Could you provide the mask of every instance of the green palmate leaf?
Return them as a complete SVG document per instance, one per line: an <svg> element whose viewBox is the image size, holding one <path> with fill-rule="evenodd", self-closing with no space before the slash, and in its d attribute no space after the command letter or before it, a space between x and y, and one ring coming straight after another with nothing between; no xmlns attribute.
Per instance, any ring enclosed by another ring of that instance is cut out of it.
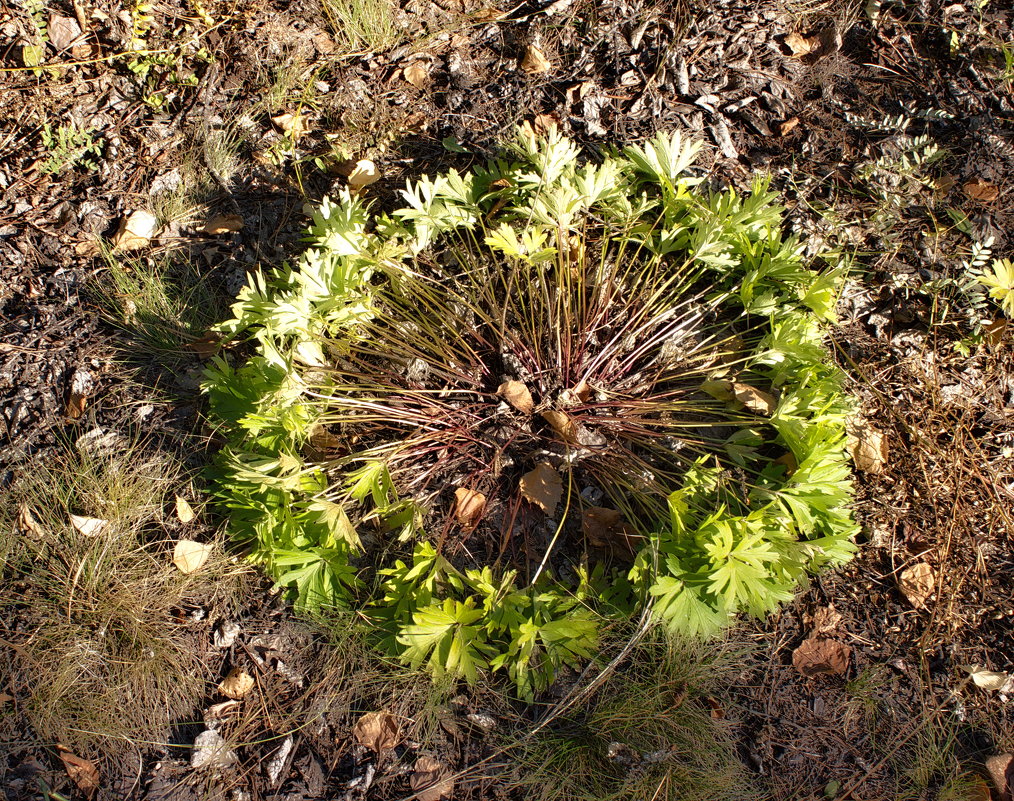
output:
<svg viewBox="0 0 1014 801"><path fill-rule="evenodd" d="M488 657L495 651L483 641L480 627L473 625L482 618L482 611L474 607L474 599L468 598L463 603L449 598L440 605L431 605L418 610L412 617L412 624L404 627L397 639L405 648L402 657L414 667L427 663L436 676L447 674L464 677L467 681L475 681L479 669L488 667Z"/></svg>
<svg viewBox="0 0 1014 801"><path fill-rule="evenodd" d="M325 500L314 500L308 507L310 511L318 513L317 521L325 526L336 542L343 542L352 549L358 551L362 550L362 543L359 536L346 511L341 505Z"/></svg>

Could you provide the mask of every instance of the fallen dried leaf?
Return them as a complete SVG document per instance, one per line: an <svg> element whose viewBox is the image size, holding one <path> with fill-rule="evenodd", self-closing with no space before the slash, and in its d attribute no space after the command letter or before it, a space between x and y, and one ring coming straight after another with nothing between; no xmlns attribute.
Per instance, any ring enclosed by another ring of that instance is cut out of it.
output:
<svg viewBox="0 0 1014 801"><path fill-rule="evenodd" d="M209 557L212 549L210 545L190 540L180 540L175 546L173 554L173 563L183 574L190 574L196 572L205 564Z"/></svg>
<svg viewBox="0 0 1014 801"><path fill-rule="evenodd" d="M209 330L200 337L192 341L186 345L187 349L193 350L200 359L208 359L217 354L221 348L222 338L222 334L218 332Z"/></svg>
<svg viewBox="0 0 1014 801"><path fill-rule="evenodd" d="M446 765L433 758L425 755L419 757L414 765L413 772L409 779L409 783L417 801L439 801L451 798L454 788L454 782Z"/></svg>
<svg viewBox="0 0 1014 801"><path fill-rule="evenodd" d="M514 380L508 380L500 385L497 390L497 395L501 396L513 407L524 414L531 414L534 408L534 404L532 395L528 388L523 382Z"/></svg>
<svg viewBox="0 0 1014 801"><path fill-rule="evenodd" d="M999 801L1012 801L1012 794L1014 794L1014 754L1004 753L988 757L985 763L986 768L999 794Z"/></svg>
<svg viewBox="0 0 1014 801"><path fill-rule="evenodd" d="M284 134L294 140L298 139L310 131L304 115L299 114L284 113L271 118L271 120Z"/></svg>
<svg viewBox="0 0 1014 801"><path fill-rule="evenodd" d="M458 523L468 529L473 529L478 523L482 516L487 500L486 496L479 492L466 488L460 487L455 490L454 516Z"/></svg>
<svg viewBox="0 0 1014 801"><path fill-rule="evenodd" d="M66 409L66 414L69 419L75 420L81 418L87 405L87 396L75 392L71 392Z"/></svg>
<svg viewBox="0 0 1014 801"><path fill-rule="evenodd" d="M540 414L550 425L563 442L572 445L577 443L578 426L570 416L563 412L552 410L546 410Z"/></svg>
<svg viewBox="0 0 1014 801"><path fill-rule="evenodd" d="M735 401L741 404L750 411L759 414L771 415L777 406L777 399L771 394L744 383L722 380L710 380L702 383L701 389L719 400L728 401Z"/></svg>
<svg viewBox="0 0 1014 801"><path fill-rule="evenodd" d="M520 489L523 497L540 507L548 515L554 513L562 497L562 480L558 472L547 462L540 462L534 469L523 475L520 481Z"/></svg>
<svg viewBox="0 0 1014 801"><path fill-rule="evenodd" d="M555 114L536 114L531 124L536 135L544 136L559 129L560 121Z"/></svg>
<svg viewBox="0 0 1014 801"><path fill-rule="evenodd" d="M81 419L87 404L87 398L94 392L94 379L89 371L82 369L76 369L71 379L70 393L66 409L66 416L71 419Z"/></svg>
<svg viewBox="0 0 1014 801"><path fill-rule="evenodd" d="M818 608L814 613L804 615L804 623L810 628L810 638L826 636L837 632L842 620L842 615L832 606Z"/></svg>
<svg viewBox="0 0 1014 801"><path fill-rule="evenodd" d="M353 734L358 742L378 755L384 751L393 748L401 742L400 729L395 718L391 713L384 711L366 713L360 717L353 729Z"/></svg>
<svg viewBox="0 0 1014 801"><path fill-rule="evenodd" d="M794 454L790 451L787 451L773 460L773 464L778 464L784 466L785 470L785 476L790 477L798 468L798 462Z"/></svg>
<svg viewBox="0 0 1014 801"><path fill-rule="evenodd" d="M158 222L155 216L149 212L142 210L137 210L121 220L117 231L111 240L115 251L132 251L146 247L154 237L158 229Z"/></svg>
<svg viewBox="0 0 1014 801"><path fill-rule="evenodd" d="M636 552L640 544L638 536L633 528L623 520L619 511L602 507L587 507L582 514L582 531L589 544L598 548L604 548L613 546L619 543L632 553Z"/></svg>
<svg viewBox="0 0 1014 801"><path fill-rule="evenodd" d="M87 798L91 798L100 787L100 777L97 767L90 761L77 756L64 746L58 743L57 750L68 776Z"/></svg>
<svg viewBox="0 0 1014 801"><path fill-rule="evenodd" d="M805 37L795 32L791 33L785 37L784 42L789 49L792 57L801 59L806 58L808 63L818 60L835 52L841 48L842 40L836 28L832 26L813 36Z"/></svg>
<svg viewBox="0 0 1014 801"><path fill-rule="evenodd" d="M786 136L800 124L800 120L798 116L793 116L779 124L779 132L782 137Z"/></svg>
<svg viewBox="0 0 1014 801"><path fill-rule="evenodd" d="M365 187L377 182L380 179L381 175L379 170L373 161L367 159L363 159L356 162L355 166L352 168L347 177L350 190L357 192Z"/></svg>
<svg viewBox="0 0 1014 801"><path fill-rule="evenodd" d="M999 189L993 184L978 178L974 178L963 185L963 191L970 199L984 203L989 203L995 201L999 194Z"/></svg>
<svg viewBox="0 0 1014 801"><path fill-rule="evenodd" d="M975 685L980 688L989 691L998 691L1003 689L1007 686L1008 682L1012 682L1012 677L1009 673L992 671L981 668L977 665L964 668L970 674L970 678Z"/></svg>
<svg viewBox="0 0 1014 801"><path fill-rule="evenodd" d="M42 539L45 535L45 531L34 515L31 509L24 501L19 508L18 523L22 531L35 539Z"/></svg>
<svg viewBox="0 0 1014 801"><path fill-rule="evenodd" d="M217 235L233 233L240 231L244 225L243 217L238 214L219 214L208 220L203 229L203 232L210 235Z"/></svg>
<svg viewBox="0 0 1014 801"><path fill-rule="evenodd" d="M849 664L850 650L847 645L837 640L819 637L810 637L794 650L792 658L793 666L803 675L809 677L819 675L841 674L845 672Z"/></svg>
<svg viewBox="0 0 1014 801"><path fill-rule="evenodd" d="M429 70L425 62L421 61L416 61L409 64L403 68L402 74L406 81L418 89L422 89L429 83Z"/></svg>
<svg viewBox="0 0 1014 801"><path fill-rule="evenodd" d="M547 72L552 69L552 64L540 50L532 44L526 50L520 64L522 70L529 74L538 74Z"/></svg>
<svg viewBox="0 0 1014 801"><path fill-rule="evenodd" d="M70 521L73 527L84 536L89 537L95 537L101 534L109 524L107 520L71 514Z"/></svg>
<svg viewBox="0 0 1014 801"><path fill-rule="evenodd" d="M935 571L929 563L921 562L907 568L901 572L898 581L898 586L902 593L915 609L920 609L925 607L935 591L936 583Z"/></svg>
<svg viewBox="0 0 1014 801"><path fill-rule="evenodd" d="M181 496L177 494L175 497L175 512L180 522L185 524L194 520L196 515L188 502Z"/></svg>
<svg viewBox="0 0 1014 801"><path fill-rule="evenodd" d="M50 41L60 54L75 45L82 36L82 29L76 20L56 14L50 14L47 31L48 37Z"/></svg>
<svg viewBox="0 0 1014 801"><path fill-rule="evenodd" d="M796 32L792 32L784 38L784 44L789 48L790 52L793 57L801 57L809 54L813 49L815 42L812 37L805 37Z"/></svg>
<svg viewBox="0 0 1014 801"><path fill-rule="evenodd" d="M851 456L857 469L872 474L878 474L884 471L889 455L889 449L887 440L882 432L874 428L864 418L855 418L849 421L846 449Z"/></svg>
<svg viewBox="0 0 1014 801"><path fill-rule="evenodd" d="M256 683L254 678L241 668L234 667L220 683L218 689L220 693L234 700L240 700L250 692L254 687Z"/></svg>

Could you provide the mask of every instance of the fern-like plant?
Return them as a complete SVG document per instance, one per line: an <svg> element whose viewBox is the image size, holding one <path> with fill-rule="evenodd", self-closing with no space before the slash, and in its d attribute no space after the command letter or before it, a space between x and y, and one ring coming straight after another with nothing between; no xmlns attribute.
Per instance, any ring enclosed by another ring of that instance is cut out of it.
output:
<svg viewBox="0 0 1014 801"><path fill-rule="evenodd" d="M749 194L701 192L688 172L698 146L672 134L582 164L576 146L554 131L541 138L521 130L503 159L464 175L452 171L407 187L404 208L378 217L349 194L314 211L311 246L297 267L252 277L222 331L254 341L257 353L239 368L219 358L206 382L214 411L232 442L221 458L220 492L232 515L232 531L304 607L357 607L382 644L412 664L471 679L482 669L504 670L528 698L594 652L600 621L650 603L657 618L681 633L712 635L740 611L768 614L813 570L848 559L854 548L844 422L851 407L823 347L822 324L831 319L840 270L813 271L801 263L801 246L781 232L781 210L760 178Z"/></svg>

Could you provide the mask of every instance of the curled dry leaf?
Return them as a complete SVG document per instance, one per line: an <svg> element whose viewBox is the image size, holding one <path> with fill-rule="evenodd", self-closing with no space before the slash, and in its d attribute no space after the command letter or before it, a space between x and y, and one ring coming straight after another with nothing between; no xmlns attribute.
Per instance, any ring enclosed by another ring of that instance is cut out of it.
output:
<svg viewBox="0 0 1014 801"><path fill-rule="evenodd" d="M183 574L191 574L198 570L207 562L212 549L210 545L190 540L180 540L175 546L173 554L173 563Z"/></svg>
<svg viewBox="0 0 1014 801"><path fill-rule="evenodd" d="M849 422L846 449L851 456L857 469L873 474L878 474L884 471L889 455L889 449L887 440L884 433L871 426L864 418L855 418Z"/></svg>
<svg viewBox="0 0 1014 801"><path fill-rule="evenodd" d="M974 178L964 184L962 188L964 192L970 199L984 203L989 203L995 201L999 195L999 191L998 187L991 183L978 178Z"/></svg>
<svg viewBox="0 0 1014 801"><path fill-rule="evenodd" d="M532 394L528 388L523 382L515 380L508 380L500 385L497 390L497 395L504 398L504 400L517 410L525 414L531 414L534 408L534 404Z"/></svg>
<svg viewBox="0 0 1014 801"><path fill-rule="evenodd" d="M547 462L540 462L535 469L523 475L520 481L520 489L523 497L540 507L548 516L554 513L562 497L562 480L558 472Z"/></svg>
<svg viewBox="0 0 1014 801"><path fill-rule="evenodd" d="M850 651L848 646L837 640L820 637L810 637L794 650L792 658L793 666L804 676L828 675L841 674L846 671L849 663Z"/></svg>
<svg viewBox="0 0 1014 801"><path fill-rule="evenodd" d="M240 700L250 692L255 685L255 679L242 668L234 667L217 687L220 693L234 700Z"/></svg>
<svg viewBox="0 0 1014 801"><path fill-rule="evenodd" d="M284 113L271 118L272 122L287 136L294 140L298 139L310 131L304 115L298 114Z"/></svg>
<svg viewBox="0 0 1014 801"><path fill-rule="evenodd" d="M219 214L209 219L203 228L203 232L210 235L217 235L233 233L240 231L244 225L243 218L238 214Z"/></svg>
<svg viewBox="0 0 1014 801"><path fill-rule="evenodd" d="M24 501L19 507L18 524L21 530L26 534L33 539L42 539L45 535L45 531L34 515L31 509Z"/></svg>
<svg viewBox="0 0 1014 801"><path fill-rule="evenodd" d="M520 63L522 70L529 74L539 74L547 72L552 69L552 64L541 51L533 45L529 45Z"/></svg>
<svg viewBox="0 0 1014 801"><path fill-rule="evenodd" d="M810 628L810 638L826 636L837 632L842 621L842 615L832 606L818 608L811 614L804 614L804 623Z"/></svg>
<svg viewBox="0 0 1014 801"><path fill-rule="evenodd" d="M439 761L429 756L423 755L416 760L409 783L417 801L439 801L453 797L454 782L447 767Z"/></svg>
<svg viewBox="0 0 1014 801"><path fill-rule="evenodd" d="M380 172L374 162L368 159L363 159L356 162L347 175L348 184L351 191L356 192L378 181L381 176Z"/></svg>
<svg viewBox="0 0 1014 801"><path fill-rule="evenodd" d="M112 238L112 243L114 250L122 252L137 250L147 246L158 230L158 223L156 217L148 211L137 210L121 220L117 231Z"/></svg>
<svg viewBox="0 0 1014 801"><path fill-rule="evenodd" d="M921 562L907 568L901 572L898 582L899 589L915 609L925 608L935 591L936 583L935 571L929 563Z"/></svg>
<svg viewBox="0 0 1014 801"><path fill-rule="evenodd" d="M70 519L71 524L78 532L87 537L97 537L105 530L109 523L107 520L90 517L71 514Z"/></svg>
<svg viewBox="0 0 1014 801"><path fill-rule="evenodd" d="M790 133L800 124L800 120L798 116L794 116L788 119L787 119L779 124L779 130L780 136L785 137Z"/></svg>
<svg viewBox="0 0 1014 801"><path fill-rule="evenodd" d="M400 728L395 718L391 713L384 711L365 713L357 722L353 729L353 735L360 744L379 755L384 751L396 747L401 741Z"/></svg>
<svg viewBox="0 0 1014 801"><path fill-rule="evenodd" d="M57 750L68 776L74 783L80 792L88 798L92 797L100 787L100 777L97 767L90 761L74 754L61 744L57 744Z"/></svg>
<svg viewBox="0 0 1014 801"><path fill-rule="evenodd" d="M409 64L403 68L402 74L406 81L418 89L422 89L429 83L429 70L426 64L421 61L416 61Z"/></svg>
<svg viewBox="0 0 1014 801"><path fill-rule="evenodd" d="M552 410L546 410L540 414L550 425L563 442L572 445L577 443L578 426L570 416L563 412Z"/></svg>
<svg viewBox="0 0 1014 801"><path fill-rule="evenodd" d="M72 374L69 399L66 409L66 416L71 419L80 419L86 407L88 398L94 392L94 380L90 372L84 369L78 369Z"/></svg>
<svg viewBox="0 0 1014 801"><path fill-rule="evenodd" d="M737 402L750 411L759 414L771 415L777 406L777 399L769 393L747 384L725 380L710 380L702 383L701 389L719 400Z"/></svg>
<svg viewBox="0 0 1014 801"><path fill-rule="evenodd" d="M181 496L177 494L175 497L175 512L177 517L181 523L188 523L194 520L196 515L188 502Z"/></svg>
<svg viewBox="0 0 1014 801"><path fill-rule="evenodd" d="M842 40L836 28L832 26L812 36L805 37L796 32L791 33L785 37L784 43L789 50L792 57L801 59L806 58L808 63L818 60L835 52L841 48Z"/></svg>
<svg viewBox="0 0 1014 801"><path fill-rule="evenodd" d="M467 529L473 529L481 519L487 500L486 496L479 492L466 488L460 487L455 490L455 500L453 513L457 522Z"/></svg>
<svg viewBox="0 0 1014 801"><path fill-rule="evenodd" d="M985 765L992 781L997 790L999 801L1011 801L1014 794L1014 754L1004 753L987 758Z"/></svg>
<svg viewBox="0 0 1014 801"><path fill-rule="evenodd" d="M1014 677L1007 673L1003 672L992 671L981 668L977 665L964 668L970 674L970 678L975 685L980 688L989 691L996 691L1005 690L1009 682L1014 685Z"/></svg>

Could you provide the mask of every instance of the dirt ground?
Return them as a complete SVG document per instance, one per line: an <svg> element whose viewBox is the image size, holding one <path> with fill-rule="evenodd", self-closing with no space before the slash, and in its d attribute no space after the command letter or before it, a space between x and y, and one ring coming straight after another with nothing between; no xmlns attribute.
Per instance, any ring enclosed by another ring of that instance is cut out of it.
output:
<svg viewBox="0 0 1014 801"><path fill-rule="evenodd" d="M1014 15L1004 2L889 2L556 0L550 3L409 0L361 29L335 11L359 5L325 0L127 3L116 0L20 0L0 8L0 483L8 488L84 435L119 433L200 470L216 447L202 421L200 342L254 266L278 264L299 252L304 206L342 185L341 162L369 157L383 175L369 190L379 208L393 206L406 177L481 162L513 124L552 119L587 149L639 141L657 130L680 129L706 141L702 166L713 186L748 188L754 174L767 173L788 207L788 225L813 252L826 247L853 266L830 342L871 427L883 433L886 461L858 474L861 550L849 567L820 577L780 614L735 630L739 668L714 707L733 733L740 759L764 797L783 799L988 798L985 759L1014 748L1014 683L989 691L970 679L972 669L1014 674L1014 376L1010 333L997 306L969 310L967 288L973 244L990 241L994 258L1014 255ZM178 725L171 744L150 747L129 770L109 764L97 797L151 799L211 797L293 799L407 797L405 778L388 765L387 781L362 780L364 756L348 743L354 700L335 701L324 685L326 652L263 583L250 576L244 601L233 607L207 607L190 631L213 676L231 661L212 643L224 622L237 621L244 635L227 653L266 666L281 660L307 679L278 686L278 715L326 721L290 737L277 770L264 767L283 750L275 740L246 748L239 777L221 786L194 778L184 749L201 727ZM180 313L175 332L188 346L168 356L139 340L101 287L108 270L101 245L138 208L154 212L162 228L144 257L200 277L201 303ZM0 775L7 799L70 797L80 792L51 747L26 726L17 679L0 679L0 740L7 740ZM460 770L489 754L480 737L449 731L488 712L463 697L437 737L443 757ZM793 664L793 651L813 634L845 644L849 663L834 675L805 676ZM4 605L0 650L31 636L31 609ZM505 798L491 770L454 797ZM242 230L208 234L204 223L223 213L242 217ZM393 682L382 694L410 708L418 688ZM945 750L967 774L959 784L935 759ZM929 582L915 593L903 578L919 565ZM245 737L252 743L265 724L252 721Z"/></svg>

